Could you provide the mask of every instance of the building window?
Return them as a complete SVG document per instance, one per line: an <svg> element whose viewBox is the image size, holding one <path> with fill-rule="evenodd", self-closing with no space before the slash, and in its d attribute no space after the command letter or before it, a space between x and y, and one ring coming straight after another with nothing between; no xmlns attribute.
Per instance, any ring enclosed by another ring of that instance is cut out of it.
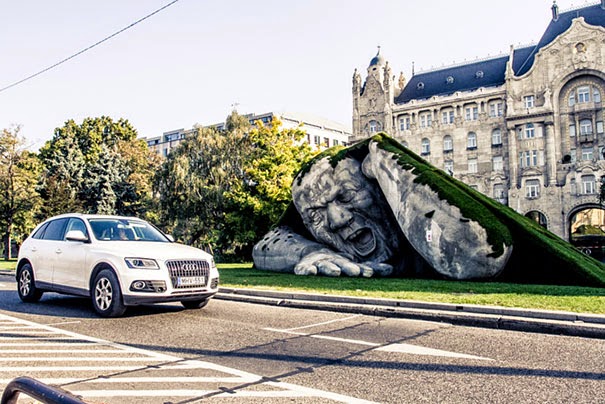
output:
<svg viewBox="0 0 605 404"><path fill-rule="evenodd" d="M576 131L575 124L570 124L569 127L569 136L571 137L575 137L576 133Z"/></svg>
<svg viewBox="0 0 605 404"><path fill-rule="evenodd" d="M590 102L590 87L588 86L577 87L577 97L578 103L585 103Z"/></svg>
<svg viewBox="0 0 605 404"><path fill-rule="evenodd" d="M596 124L596 130L598 134L600 134L604 133L604 130L603 121L597 121Z"/></svg>
<svg viewBox="0 0 605 404"><path fill-rule="evenodd" d="M476 149L477 147L477 137L475 133L473 132L469 132L467 138L467 149Z"/></svg>
<svg viewBox="0 0 605 404"><path fill-rule="evenodd" d="M493 191L493 195L494 199L501 200L505 199L505 196L504 185L500 183L496 184L494 184Z"/></svg>
<svg viewBox="0 0 605 404"><path fill-rule="evenodd" d="M533 95L528 95L530 96L526 96L523 98L525 107L526 109L533 108L535 105L535 99Z"/></svg>
<svg viewBox="0 0 605 404"><path fill-rule="evenodd" d="M445 170L448 174L453 175L454 165L454 164L453 160L445 160L444 167Z"/></svg>
<svg viewBox="0 0 605 404"><path fill-rule="evenodd" d="M520 152L519 155L519 159L520 167L525 168L535 166L539 165L538 164L538 160L539 154L537 150L525 150L527 151Z"/></svg>
<svg viewBox="0 0 605 404"><path fill-rule="evenodd" d="M502 144L502 140L501 131L499 128L497 128L492 131L492 145L496 146Z"/></svg>
<svg viewBox="0 0 605 404"><path fill-rule="evenodd" d="M465 108L465 119L468 121L473 121L478 119L478 107L476 106L469 106Z"/></svg>
<svg viewBox="0 0 605 404"><path fill-rule="evenodd" d="M501 101L496 101L489 104L489 116L492 117L499 117L503 116L503 102Z"/></svg>
<svg viewBox="0 0 605 404"><path fill-rule="evenodd" d="M431 113L422 113L424 114L420 114L420 127L423 128L431 127L432 123L432 118Z"/></svg>
<svg viewBox="0 0 605 404"><path fill-rule="evenodd" d="M321 143L321 139L319 135L315 135L314 138L314 144L316 145L320 145Z"/></svg>
<svg viewBox="0 0 605 404"><path fill-rule="evenodd" d="M493 165L493 171L503 171L503 160L502 156L494 156L492 161Z"/></svg>
<svg viewBox="0 0 605 404"><path fill-rule="evenodd" d="M575 105L575 93L573 92L571 92L568 99L568 106L572 107L573 106Z"/></svg>
<svg viewBox="0 0 605 404"><path fill-rule="evenodd" d="M591 147L583 147L582 150L582 160L585 161L589 161L593 160L593 148Z"/></svg>
<svg viewBox="0 0 605 404"><path fill-rule="evenodd" d="M477 173L478 171L478 166L477 159L469 159L468 162L468 172L471 173Z"/></svg>
<svg viewBox="0 0 605 404"><path fill-rule="evenodd" d="M526 183L526 197L529 198L537 198L539 195L539 189L540 185L539 180L527 180Z"/></svg>
<svg viewBox="0 0 605 404"><path fill-rule="evenodd" d="M585 175L581 177L582 183L582 189L584 194L593 194L596 192L595 181L595 176L593 175Z"/></svg>
<svg viewBox="0 0 605 404"><path fill-rule="evenodd" d="M324 143L326 147L330 147L330 139L326 137L324 137Z"/></svg>
<svg viewBox="0 0 605 404"><path fill-rule="evenodd" d="M333 141L333 145L336 146L340 145L339 144L339 140L338 139L334 139Z"/></svg>
<svg viewBox="0 0 605 404"><path fill-rule="evenodd" d="M593 90L593 99L595 103L600 103L601 101L601 95L599 89L595 87Z"/></svg>
<svg viewBox="0 0 605 404"><path fill-rule="evenodd" d="M443 150L447 152L448 152L453 150L453 140L451 136L450 135L446 135L443 140Z"/></svg>
<svg viewBox="0 0 605 404"><path fill-rule="evenodd" d="M400 130L409 130L410 128L410 118L409 116L399 117L399 124Z"/></svg>
<svg viewBox="0 0 605 404"><path fill-rule="evenodd" d="M444 110L446 111L442 111L442 123L445 124L453 124L454 122L454 111L452 110Z"/></svg>
<svg viewBox="0 0 605 404"><path fill-rule="evenodd" d="M426 155L430 154L430 143L429 139L425 138L423 138L421 142L421 153L422 155Z"/></svg>
<svg viewBox="0 0 605 404"><path fill-rule="evenodd" d="M585 119L580 121L580 135L583 136L590 135L593 133L592 126L592 121L588 119Z"/></svg>
<svg viewBox="0 0 605 404"><path fill-rule="evenodd" d="M534 138L535 136L535 128L533 123L527 123L525 126L525 138L527 139Z"/></svg>
<svg viewBox="0 0 605 404"><path fill-rule="evenodd" d="M373 120L369 122L369 132L371 133L375 133L379 131L380 129L380 125L377 121Z"/></svg>

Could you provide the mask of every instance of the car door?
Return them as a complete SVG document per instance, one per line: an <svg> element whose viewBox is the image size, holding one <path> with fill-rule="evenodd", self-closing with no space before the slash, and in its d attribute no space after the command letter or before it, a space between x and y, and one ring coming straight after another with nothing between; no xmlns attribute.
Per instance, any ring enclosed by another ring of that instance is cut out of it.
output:
<svg viewBox="0 0 605 404"><path fill-rule="evenodd" d="M50 287L52 284L54 262L56 261L61 246L61 242L68 219L66 218L60 218L49 222L41 238L31 245L32 251L35 257L32 263L35 275L36 283L43 283L42 287Z"/></svg>
<svg viewBox="0 0 605 404"><path fill-rule="evenodd" d="M85 294L88 287L88 279L86 258L90 243L81 241L67 240L66 237L67 233L72 230L80 230L85 236L89 237L87 228L83 220L79 218L70 218L56 250L56 259L53 265L53 280L54 288L72 293L81 294Z"/></svg>

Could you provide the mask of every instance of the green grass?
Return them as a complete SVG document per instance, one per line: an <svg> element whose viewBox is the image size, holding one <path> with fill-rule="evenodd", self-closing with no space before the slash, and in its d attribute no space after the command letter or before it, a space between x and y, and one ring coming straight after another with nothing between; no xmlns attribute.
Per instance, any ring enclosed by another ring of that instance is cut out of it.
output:
<svg viewBox="0 0 605 404"><path fill-rule="evenodd" d="M383 298L461 304L471 304L564 311L583 313L605 314L605 288L598 288L570 286L536 285L492 282L468 282L394 278L366 278L299 276L292 274L271 272L252 269L252 264L218 264L222 287L264 289L287 291L298 291L325 294Z"/></svg>
<svg viewBox="0 0 605 404"><path fill-rule="evenodd" d="M0 258L0 270L15 270L16 264L17 263L16 259L9 260L7 261L2 258Z"/></svg>

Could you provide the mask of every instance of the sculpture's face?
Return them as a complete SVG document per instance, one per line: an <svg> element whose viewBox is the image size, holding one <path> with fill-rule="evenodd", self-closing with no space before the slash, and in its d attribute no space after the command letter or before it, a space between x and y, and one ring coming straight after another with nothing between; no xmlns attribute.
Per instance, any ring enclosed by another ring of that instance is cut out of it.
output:
<svg viewBox="0 0 605 404"><path fill-rule="evenodd" d="M350 254L358 262L370 261L383 262L389 259L398 246L398 230L389 227L394 225L390 219L389 208L376 185L368 180L361 171L360 163L353 159L345 158L333 169L327 158L317 161L302 179L300 186L296 180L292 188L293 201L307 228L316 240L327 245L339 252Z"/></svg>

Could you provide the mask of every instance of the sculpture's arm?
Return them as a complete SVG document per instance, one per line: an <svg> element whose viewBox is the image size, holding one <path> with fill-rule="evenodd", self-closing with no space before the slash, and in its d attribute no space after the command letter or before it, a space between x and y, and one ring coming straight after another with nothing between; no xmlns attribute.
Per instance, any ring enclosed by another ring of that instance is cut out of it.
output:
<svg viewBox="0 0 605 404"><path fill-rule="evenodd" d="M319 243L307 239L296 233L286 226L281 226L271 231L253 247L253 258L255 267L259 269L294 273L300 275L318 275L337 276L342 275L371 277L374 273L384 276L389 275L392 270L391 265L375 263L356 263L343 254L339 254Z"/></svg>

